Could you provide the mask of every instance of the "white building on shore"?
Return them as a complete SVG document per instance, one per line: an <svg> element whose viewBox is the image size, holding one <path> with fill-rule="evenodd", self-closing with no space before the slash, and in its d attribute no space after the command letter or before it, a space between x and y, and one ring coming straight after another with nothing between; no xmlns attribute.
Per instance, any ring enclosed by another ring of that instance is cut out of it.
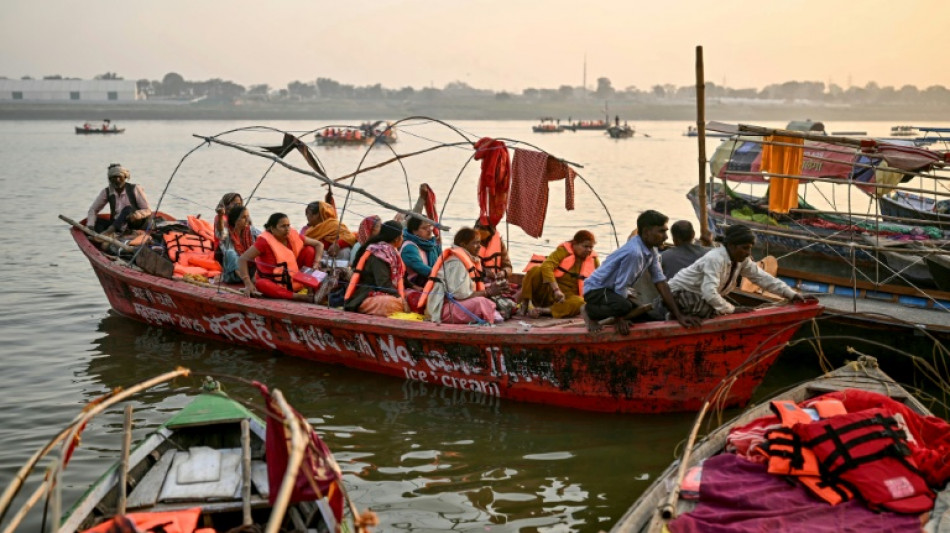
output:
<svg viewBox="0 0 950 533"><path fill-rule="evenodd" d="M70 101L93 102L128 102L140 99L135 80L76 80L70 79L40 80L24 80L0 79L0 101L8 102L13 101Z"/></svg>

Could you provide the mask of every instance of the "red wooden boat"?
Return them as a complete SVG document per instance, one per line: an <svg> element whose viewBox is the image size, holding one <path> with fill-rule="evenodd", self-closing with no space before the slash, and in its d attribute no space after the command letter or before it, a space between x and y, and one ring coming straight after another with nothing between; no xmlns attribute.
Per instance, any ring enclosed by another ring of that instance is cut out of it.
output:
<svg viewBox="0 0 950 533"><path fill-rule="evenodd" d="M91 264L113 308L122 315L160 327L264 350L273 350L300 357L510 399L604 412L653 413L698 410L706 397L726 375L748 363L751 368L738 375L725 404L745 405L784 345L803 321L813 318L822 310L817 303L787 305L705 321L699 329L684 329L673 321L635 325L628 336L617 335L611 328L597 335L589 334L581 320L511 321L498 326L450 325L382 318L291 301L254 299L235 293L154 276L105 254L76 227L72 236Z"/></svg>

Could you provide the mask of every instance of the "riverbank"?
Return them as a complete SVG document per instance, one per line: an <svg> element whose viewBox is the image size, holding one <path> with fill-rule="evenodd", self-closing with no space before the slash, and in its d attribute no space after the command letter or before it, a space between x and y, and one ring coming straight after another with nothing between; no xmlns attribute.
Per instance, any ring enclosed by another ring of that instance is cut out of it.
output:
<svg viewBox="0 0 950 533"><path fill-rule="evenodd" d="M562 121L598 119L604 117L604 103L599 101L577 102L530 101L520 98L502 100L478 98L428 101L352 100L339 99L298 102L248 102L239 104L206 102L193 103L145 101L128 103L82 102L0 102L0 120L69 120L84 121L108 118L114 121L132 120L272 120L395 119L412 116L428 116L448 120L536 120L540 117L555 117ZM950 106L922 108L902 105L858 106L824 106L798 103L764 105L748 102L740 104L709 101L706 105L706 120L783 121L810 118L814 120L837 121L893 120L899 122L916 121L932 121L934 116L947 116ZM666 103L608 102L609 117L619 116L621 120L660 120L695 121L696 111L693 102L678 101Z"/></svg>

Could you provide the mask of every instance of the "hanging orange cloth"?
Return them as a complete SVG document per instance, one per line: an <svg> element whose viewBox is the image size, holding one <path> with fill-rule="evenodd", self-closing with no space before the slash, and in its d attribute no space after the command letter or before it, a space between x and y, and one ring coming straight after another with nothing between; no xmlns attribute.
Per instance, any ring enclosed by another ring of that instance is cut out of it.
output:
<svg viewBox="0 0 950 533"><path fill-rule="evenodd" d="M761 171L766 174L801 175L803 158L803 139L779 136L768 136L764 140L761 158ZM779 213L788 213L790 209L798 207L798 186L799 180L795 178L789 178L769 177L769 211ZM793 144L797 146L777 145L773 143Z"/></svg>

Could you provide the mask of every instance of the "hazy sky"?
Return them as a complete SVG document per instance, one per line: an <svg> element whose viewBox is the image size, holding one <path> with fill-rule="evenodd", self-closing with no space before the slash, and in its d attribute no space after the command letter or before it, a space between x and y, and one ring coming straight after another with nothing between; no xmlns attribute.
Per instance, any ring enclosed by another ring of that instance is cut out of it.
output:
<svg viewBox="0 0 950 533"><path fill-rule="evenodd" d="M872 79L880 85L950 86L945 47L950 0L653 0L360 0L82 0L0 0L0 76L14 78L52 75L85 78L112 71L127 79L159 79L173 71L192 81L220 78L247 86L262 83L281 89L291 82L327 77L347 84L364 85L380 82L387 88L436 86L459 80L477 88L519 92L526 87L549 88L582 84L586 54L588 87L593 87L598 77L608 77L615 88L649 88L657 84L691 85L695 79L695 46L704 46L706 80L736 88L757 87L793 80L863 86Z"/></svg>

